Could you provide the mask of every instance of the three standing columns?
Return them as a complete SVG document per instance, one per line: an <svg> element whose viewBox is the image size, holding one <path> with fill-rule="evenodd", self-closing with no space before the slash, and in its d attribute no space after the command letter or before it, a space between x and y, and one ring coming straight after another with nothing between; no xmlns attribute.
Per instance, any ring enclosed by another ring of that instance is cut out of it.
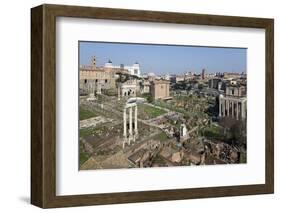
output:
<svg viewBox="0 0 281 213"><path fill-rule="evenodd" d="M125 143L129 144L130 145L131 140L135 141L138 134L137 121L137 105L131 105L133 106L126 107L124 108L123 113L123 134L124 138L123 143L123 148L125 147ZM129 136L128 138L127 131L127 109L129 109ZM134 133L133 130L133 107L134 109Z"/></svg>

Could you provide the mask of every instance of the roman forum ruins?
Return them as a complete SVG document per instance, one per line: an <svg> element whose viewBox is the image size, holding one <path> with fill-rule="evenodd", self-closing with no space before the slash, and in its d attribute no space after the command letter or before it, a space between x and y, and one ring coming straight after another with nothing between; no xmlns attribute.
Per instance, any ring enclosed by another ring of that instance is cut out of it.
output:
<svg viewBox="0 0 281 213"><path fill-rule="evenodd" d="M236 128L245 126L247 118L247 75L243 73L209 73L206 68L197 74L191 71L181 74L172 74L158 75L151 72L147 74L142 73L141 63L133 63L133 65L114 65L110 59L102 66L97 66L96 57L92 56L91 65L80 65L79 70L80 74L79 89L80 94L79 111L80 124L79 133L79 166L80 170L150 167L159 167L243 163L247 163L246 129Z"/></svg>

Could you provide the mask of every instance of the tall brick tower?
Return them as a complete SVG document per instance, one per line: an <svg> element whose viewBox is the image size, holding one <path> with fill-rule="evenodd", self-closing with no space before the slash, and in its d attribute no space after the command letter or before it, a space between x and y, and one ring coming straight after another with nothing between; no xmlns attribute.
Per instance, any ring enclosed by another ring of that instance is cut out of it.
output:
<svg viewBox="0 0 281 213"><path fill-rule="evenodd" d="M204 79L205 79L205 69L202 69L201 78Z"/></svg>
<svg viewBox="0 0 281 213"><path fill-rule="evenodd" d="M91 61L92 69L96 69L96 56L92 56Z"/></svg>

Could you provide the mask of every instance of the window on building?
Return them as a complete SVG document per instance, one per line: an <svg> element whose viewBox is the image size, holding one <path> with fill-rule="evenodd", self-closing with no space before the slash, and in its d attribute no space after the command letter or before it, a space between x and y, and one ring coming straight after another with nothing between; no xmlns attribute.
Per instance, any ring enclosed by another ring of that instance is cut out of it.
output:
<svg viewBox="0 0 281 213"><path fill-rule="evenodd" d="M109 80L105 79L105 83L109 82L107 81Z"/></svg>
<svg viewBox="0 0 281 213"><path fill-rule="evenodd" d="M84 81L85 85L87 83L87 79L85 79Z"/></svg>
<svg viewBox="0 0 281 213"><path fill-rule="evenodd" d="M138 74L138 69L134 69L134 74Z"/></svg>

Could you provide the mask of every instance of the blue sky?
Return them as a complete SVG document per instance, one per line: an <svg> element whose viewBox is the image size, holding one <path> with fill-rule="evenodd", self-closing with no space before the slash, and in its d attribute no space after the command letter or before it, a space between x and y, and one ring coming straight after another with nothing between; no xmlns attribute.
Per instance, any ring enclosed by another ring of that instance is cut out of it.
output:
<svg viewBox="0 0 281 213"><path fill-rule="evenodd" d="M97 60L97 66L102 66L110 59L114 65L118 65L122 64L127 65L131 65L137 61L141 67L141 73L147 73L152 72L156 74L182 74L188 71L192 71L199 74L204 67L207 73L224 72L246 72L246 59L247 49L243 48L223 48L207 47L185 46L163 45L132 44L124 43L87 42L79 42L80 61L80 65L89 65L91 60L91 56L95 55Z"/></svg>

